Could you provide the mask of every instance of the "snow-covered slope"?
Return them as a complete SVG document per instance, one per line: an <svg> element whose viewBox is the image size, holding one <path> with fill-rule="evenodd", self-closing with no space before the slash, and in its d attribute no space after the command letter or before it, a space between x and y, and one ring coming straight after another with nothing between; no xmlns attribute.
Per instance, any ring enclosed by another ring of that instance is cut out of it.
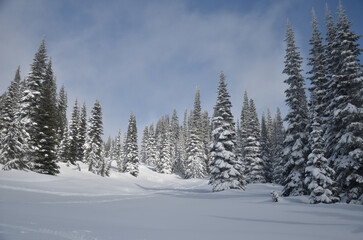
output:
<svg viewBox="0 0 363 240"><path fill-rule="evenodd" d="M270 192L274 190L280 193L281 187L268 184L260 184L248 185L246 191L230 190L217 193L212 193L206 179L183 179L176 175L168 175L158 174L145 166L141 166L139 178L123 173L112 172L110 177L101 177L86 171L86 166L82 165L81 173L74 167L61 166L61 174L56 177L21 171L0 171L0 240L31 239L38 240L47 239L98 239L102 240L115 239L248 239L256 240L264 239L330 239L363 240L363 206L341 204L327 205L315 205L307 204L307 198L281 198L278 203L272 202Z"/></svg>

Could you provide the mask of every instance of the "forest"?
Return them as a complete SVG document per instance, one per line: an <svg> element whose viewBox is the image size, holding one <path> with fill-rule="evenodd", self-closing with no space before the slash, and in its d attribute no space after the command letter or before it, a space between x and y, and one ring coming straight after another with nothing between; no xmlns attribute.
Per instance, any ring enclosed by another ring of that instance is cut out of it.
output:
<svg viewBox="0 0 363 240"><path fill-rule="evenodd" d="M123 135L120 131L104 142L101 104L97 99L88 115L85 103L81 104L76 100L71 111L71 120L67 118L68 104L67 93L64 85L58 90L51 57L47 53L45 38L43 38L31 65L31 70L23 80L20 74L20 66L16 71L14 78L0 98L0 163L3 172L13 169L34 171L41 174L58 175L59 163L63 162L70 166L79 166L80 162L87 163L89 171L104 177L108 176L114 163L118 172L127 173L138 178L140 164L145 164L161 174L178 174L185 178L208 178L214 193L229 189L245 190L247 185L253 183L275 183L283 186L282 195L286 197L308 195L311 203L344 203L363 204L363 73L359 58L361 53L358 42L360 35L351 31L351 23L343 7L340 3L336 22L327 7L325 23L326 32L324 37L318 27L318 21L313 10L309 58L306 59L309 70L302 69L303 59L299 51L291 24L287 21L285 38L286 48L284 73L286 78L281 80L286 84L285 101L289 109L287 115L283 117L278 107L273 115L268 108L259 120L254 101L246 90L240 116L233 116L226 78L223 71L220 72L217 98L212 113L202 110L199 89L195 92L193 109L185 111L181 122L175 109L170 118L167 114L144 128L139 143L136 117L131 112L127 129ZM306 89L305 71L310 87Z"/></svg>

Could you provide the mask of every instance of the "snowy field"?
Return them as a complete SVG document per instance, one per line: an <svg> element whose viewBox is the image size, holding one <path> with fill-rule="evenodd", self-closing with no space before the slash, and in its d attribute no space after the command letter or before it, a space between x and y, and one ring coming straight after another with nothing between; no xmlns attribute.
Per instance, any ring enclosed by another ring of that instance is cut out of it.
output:
<svg viewBox="0 0 363 240"><path fill-rule="evenodd" d="M32 240L69 239L75 240L96 239L102 240L115 239L164 239L168 240L177 239L246 239L257 240L276 239L283 240L314 239L363 240L363 206L342 204L328 205L309 205L306 198L280 198L279 203L273 203L270 196L272 190L280 192L282 187L268 184L260 184L248 185L246 192L232 190L216 193L212 193L206 179L197 179L185 180L175 175L166 175L158 174L142 165L139 178L135 178L130 175L112 172L111 177L101 177L86 171L86 166L82 164L82 172L77 171L75 167L61 166L61 175L55 177L20 171L0 171L0 240Z"/></svg>

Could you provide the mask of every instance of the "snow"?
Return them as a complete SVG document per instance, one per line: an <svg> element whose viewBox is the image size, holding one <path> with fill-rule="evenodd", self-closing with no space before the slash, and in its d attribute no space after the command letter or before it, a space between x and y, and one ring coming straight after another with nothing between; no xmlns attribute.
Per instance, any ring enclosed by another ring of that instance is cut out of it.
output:
<svg viewBox="0 0 363 240"><path fill-rule="evenodd" d="M68 167L63 163L58 176L51 176L16 170L0 171L0 240L45 239L72 239L76 240L95 239L109 240L114 239L186 239L277 239L281 240L288 239L320 239L339 240L343 239L358 240L363 239L363 206L342 204L309 204L309 197L279 197L279 202L273 202L270 193L274 191L281 196L282 187L269 184L248 184L246 191L230 190L213 193L207 179L183 179L176 175L159 174L145 166L140 165L140 175L136 178L127 173L118 173L116 167L112 168L110 177L102 177L88 172L86 164L80 164L82 170L78 171L76 166Z"/></svg>

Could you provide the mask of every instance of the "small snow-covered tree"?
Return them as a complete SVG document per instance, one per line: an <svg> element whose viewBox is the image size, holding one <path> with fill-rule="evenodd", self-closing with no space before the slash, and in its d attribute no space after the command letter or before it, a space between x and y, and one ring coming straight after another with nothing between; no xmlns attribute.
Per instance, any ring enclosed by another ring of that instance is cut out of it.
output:
<svg viewBox="0 0 363 240"><path fill-rule="evenodd" d="M214 109L214 115L212 121L212 142L213 140L211 151L211 176L209 182L212 186L214 192L229 189L238 189L245 190L245 184L242 180L241 174L240 172L241 164L236 157L235 152L236 143L235 126L231 109L232 104L229 99L230 97L226 88L225 77L223 71L221 71L217 99Z"/></svg>
<svg viewBox="0 0 363 240"><path fill-rule="evenodd" d="M138 176L139 172L139 158L138 153L137 134L136 119L134 115L130 113L130 119L129 119L127 135L125 149L124 171L124 172L128 172L132 175L136 177Z"/></svg>
<svg viewBox="0 0 363 240"><path fill-rule="evenodd" d="M305 180L304 180L310 194L310 203L332 203L340 200L334 196L333 191L333 181L332 177L335 173L333 169L328 166L328 162L324 155L322 133L318 119L317 115L316 113L312 125L312 131L310 135L310 139L312 150L308 157L307 165L305 169L306 175Z"/></svg>
<svg viewBox="0 0 363 240"><path fill-rule="evenodd" d="M78 133L77 140L78 138L77 145L77 158L75 158L79 161L84 161L84 153L85 149L84 148L86 140L87 130L87 114L86 105L84 102L81 109L80 116L78 129Z"/></svg>
<svg viewBox="0 0 363 240"><path fill-rule="evenodd" d="M277 108L277 110L273 120L272 142L272 159L273 183L276 183L281 184L283 181L283 168L285 163L283 157L282 159L283 147L283 142L285 138L285 130L283 124L283 118L282 120L281 112L279 108Z"/></svg>
<svg viewBox="0 0 363 240"><path fill-rule="evenodd" d="M80 114L78 101L76 98L73 108L72 116L69 125L69 155L68 155L70 163L74 165L77 159L79 148L78 140L79 134L80 118Z"/></svg>
<svg viewBox="0 0 363 240"><path fill-rule="evenodd" d="M22 127L19 118L19 102L20 72L20 67L18 67L14 79L11 83L5 96L4 101L4 105L0 117L2 125L0 132L1 139L0 142L0 163L4 164L3 170L17 169L21 169L28 168L27 163L25 158L24 160L24 154L27 149L26 142L23 141L28 138L27 133Z"/></svg>
<svg viewBox="0 0 363 240"><path fill-rule="evenodd" d="M147 157L147 159L146 164L150 166L155 166L156 162L156 144L154 128L154 124L151 124L148 131L149 135L149 142L147 152L148 152Z"/></svg>
<svg viewBox="0 0 363 240"><path fill-rule="evenodd" d="M141 143L140 158L141 162L142 162L146 163L148 156L148 152L147 152L149 141L149 137L148 128L147 126L144 128L142 141Z"/></svg>
<svg viewBox="0 0 363 240"><path fill-rule="evenodd" d="M91 114L89 120L88 137L85 146L85 159L89 167L89 171L97 173L98 171L99 162L103 161L102 151L103 143L102 137L103 131L102 113L102 109L100 104L98 100L96 100L92 109Z"/></svg>

